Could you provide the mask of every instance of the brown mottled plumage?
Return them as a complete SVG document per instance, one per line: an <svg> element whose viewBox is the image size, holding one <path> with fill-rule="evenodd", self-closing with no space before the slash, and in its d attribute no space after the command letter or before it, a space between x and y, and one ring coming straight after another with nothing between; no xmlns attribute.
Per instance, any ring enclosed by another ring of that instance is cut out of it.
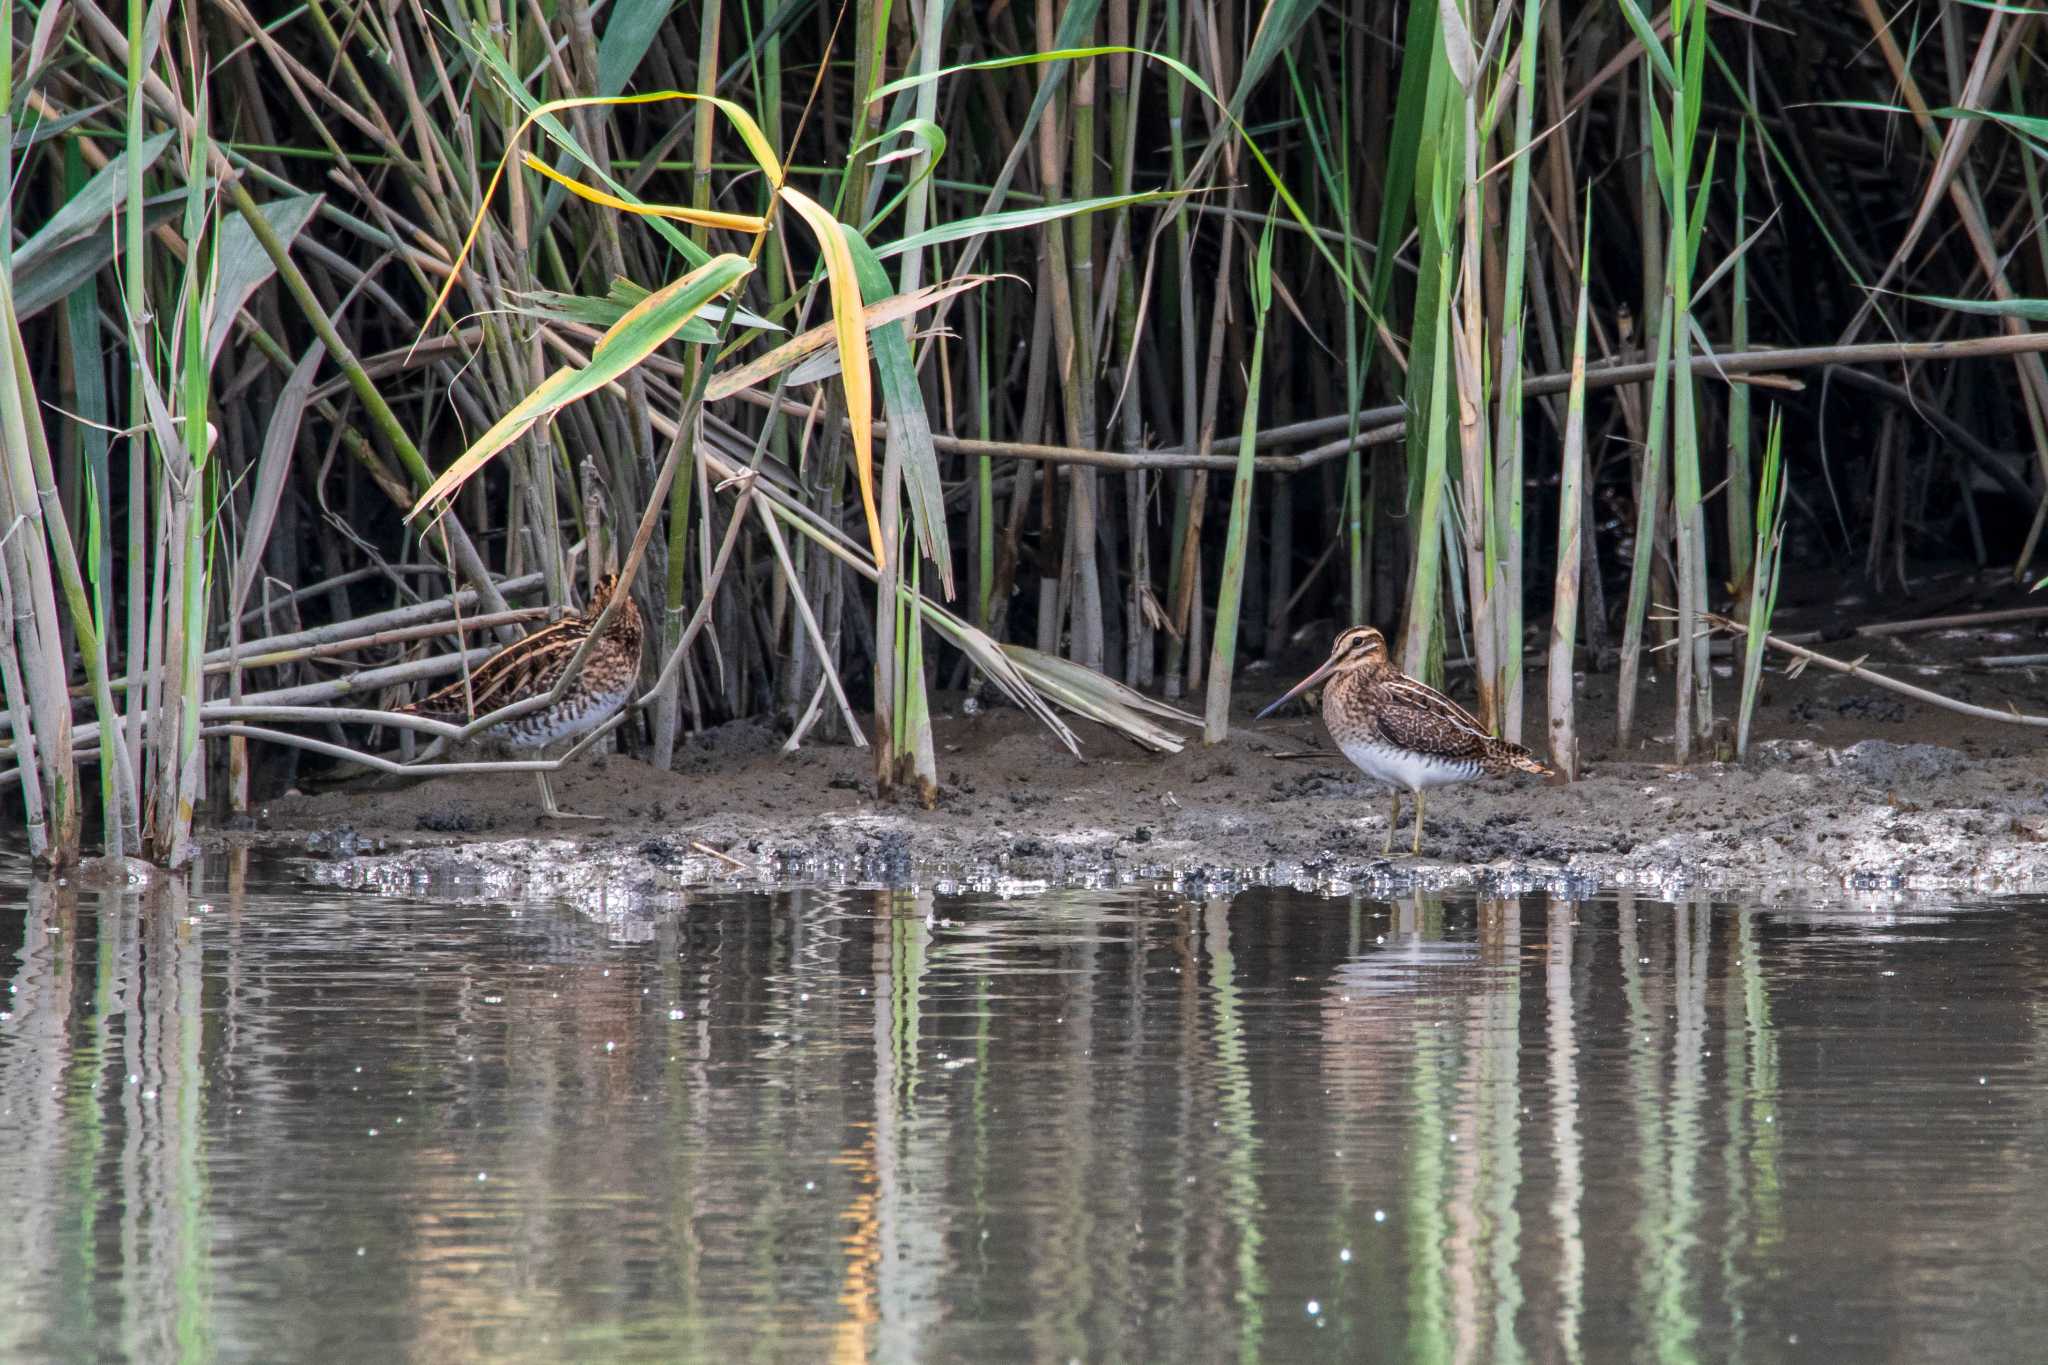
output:
<svg viewBox="0 0 2048 1365"><path fill-rule="evenodd" d="M459 680L399 710L456 724L552 690L617 589L617 574L599 580L585 609L503 648ZM483 738L516 749L543 749L547 744L584 735L610 717L632 694L641 665L642 619L628 592L567 688L553 704L491 727ZM545 772L537 772L545 813L554 818L567 816L555 804Z"/></svg>
<svg viewBox="0 0 2048 1365"><path fill-rule="evenodd" d="M1363 773L1391 788L1393 804L1385 849L1390 852L1404 786L1415 794L1416 814L1412 852L1419 853L1424 813L1424 792L1428 787L1521 771L1547 777L1555 774L1523 747L1489 735L1476 718L1442 693L1402 674L1389 657L1384 636L1372 627L1354 627L1339 634L1327 662L1260 713L1262 717L1326 678L1323 700L1324 722L1337 745Z"/></svg>

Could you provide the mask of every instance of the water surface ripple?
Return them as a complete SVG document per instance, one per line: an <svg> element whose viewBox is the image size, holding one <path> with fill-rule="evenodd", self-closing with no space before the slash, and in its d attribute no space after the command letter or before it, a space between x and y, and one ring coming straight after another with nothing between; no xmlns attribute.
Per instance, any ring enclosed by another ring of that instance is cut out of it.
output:
<svg viewBox="0 0 2048 1365"><path fill-rule="evenodd" d="M449 904L313 890L288 862L211 862L187 889L118 896L32 882L19 862L0 863L15 904L0 925L0 1360L46 1360L1031 1360L1979 1360L2035 1357L2048 1307L2048 904L1897 899L1803 903L1322 898L1277 888L1206 900L1144 890L1057 892L1015 899L898 891L696 895L682 912L598 919L567 904Z"/></svg>

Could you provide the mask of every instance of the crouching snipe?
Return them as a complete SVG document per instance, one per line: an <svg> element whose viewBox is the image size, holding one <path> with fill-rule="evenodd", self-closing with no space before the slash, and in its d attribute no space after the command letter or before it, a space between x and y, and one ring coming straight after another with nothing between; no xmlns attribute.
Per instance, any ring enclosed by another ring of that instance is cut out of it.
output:
<svg viewBox="0 0 2048 1365"><path fill-rule="evenodd" d="M1442 693L1402 674L1390 661L1384 636L1372 627L1353 627L1338 635L1328 661L1260 713L1261 719L1306 690L1327 680L1322 705L1326 727L1342 752L1363 774L1391 788L1393 805L1384 852L1391 851L1403 788L1415 793L1415 827L1411 852L1420 853L1426 788L1516 771L1551 777L1554 771L1520 746L1489 735L1477 719Z"/></svg>
<svg viewBox="0 0 2048 1365"><path fill-rule="evenodd" d="M617 575L608 575L596 585L584 610L504 647L457 682L399 710L460 725L504 706L552 692L618 588ZM512 750L541 751L554 742L575 740L600 726L631 697L641 665L642 619L628 591L561 695L552 704L493 726L483 738ZM570 817L556 806L545 770L537 772L544 814L552 818Z"/></svg>

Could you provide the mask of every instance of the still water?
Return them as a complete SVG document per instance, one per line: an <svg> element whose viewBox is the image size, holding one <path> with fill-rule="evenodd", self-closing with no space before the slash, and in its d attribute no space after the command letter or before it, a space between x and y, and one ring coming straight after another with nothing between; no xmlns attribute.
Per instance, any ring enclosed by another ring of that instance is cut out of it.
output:
<svg viewBox="0 0 2048 1365"><path fill-rule="evenodd" d="M9 862L0 942L0 1360L401 1360L1972 1360L2040 1358L2048 1306L2048 904L1907 900L1789 903L1334 898L1270 889L1217 898L1147 890L998 896L813 890L696 896L686 910L610 919L564 905L433 903L315 890L292 863L212 863L187 891L121 896L34 885Z"/></svg>

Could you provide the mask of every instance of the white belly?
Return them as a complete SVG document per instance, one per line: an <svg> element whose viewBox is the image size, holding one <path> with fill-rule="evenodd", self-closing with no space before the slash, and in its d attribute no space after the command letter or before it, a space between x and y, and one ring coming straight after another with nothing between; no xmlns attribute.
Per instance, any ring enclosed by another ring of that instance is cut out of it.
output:
<svg viewBox="0 0 2048 1365"><path fill-rule="evenodd" d="M1479 765L1471 761L1457 761L1428 757L1390 746L1353 740L1339 743L1339 747L1348 759L1368 777L1387 785L1418 792L1430 787L1472 780L1482 774Z"/></svg>

